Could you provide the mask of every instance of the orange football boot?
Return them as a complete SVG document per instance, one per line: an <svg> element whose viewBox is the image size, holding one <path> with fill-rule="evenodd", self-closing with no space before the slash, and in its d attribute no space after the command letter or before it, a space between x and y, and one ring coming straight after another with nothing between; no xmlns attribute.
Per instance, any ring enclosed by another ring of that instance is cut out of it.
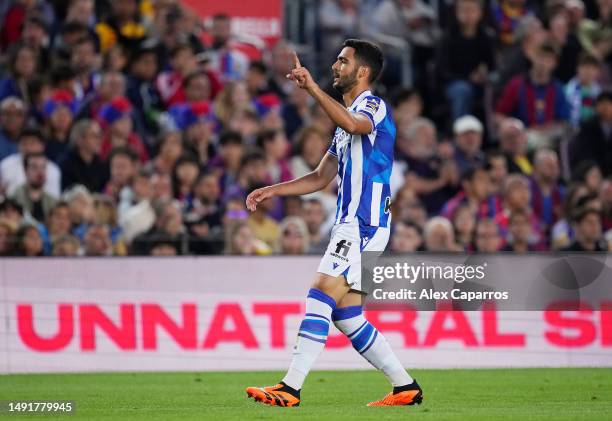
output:
<svg viewBox="0 0 612 421"><path fill-rule="evenodd" d="M299 406L300 401L299 390L296 395L288 390L291 389L282 383L280 383L274 386L260 387L248 387L246 390L248 397L252 397L256 402L260 402L272 406L290 407Z"/></svg>
<svg viewBox="0 0 612 421"><path fill-rule="evenodd" d="M423 396L422 390L415 380L413 383L409 385L409 389L400 391L396 393L390 392L385 397L380 400L368 403L367 406L400 406L422 404Z"/></svg>

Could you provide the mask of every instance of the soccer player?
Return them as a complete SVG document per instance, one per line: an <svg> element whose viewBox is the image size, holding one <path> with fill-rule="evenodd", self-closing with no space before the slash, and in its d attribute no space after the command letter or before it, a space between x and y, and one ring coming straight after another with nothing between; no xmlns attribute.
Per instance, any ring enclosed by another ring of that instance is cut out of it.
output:
<svg viewBox="0 0 612 421"><path fill-rule="evenodd" d="M318 268L315 279L306 299L306 313L299 329L290 367L281 382L275 386L246 388L247 394L257 401L274 406L297 406L300 402L300 391L307 375L325 345L331 322L350 339L354 348L377 369L382 371L393 386L393 391L380 400L367 404L371 406L389 406L421 404L423 391L405 370L385 339L364 317L362 310L364 294L361 283L361 251L383 251L388 241L390 232L390 180L396 128L385 102L371 93L370 86L382 69L383 55L377 46L365 40L350 39L345 41L341 51L332 67L334 88L342 93L345 107L324 93L294 53L294 69L286 76L311 95L338 126L328 150L315 170L300 178L254 190L246 199L247 208L253 212L262 201L274 196L291 196L308 194L322 189L339 175L336 219L330 242Z"/></svg>

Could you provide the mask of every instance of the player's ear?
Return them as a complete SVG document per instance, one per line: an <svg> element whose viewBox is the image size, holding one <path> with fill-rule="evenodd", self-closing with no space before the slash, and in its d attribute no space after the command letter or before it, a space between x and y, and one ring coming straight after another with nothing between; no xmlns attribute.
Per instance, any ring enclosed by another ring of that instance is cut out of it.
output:
<svg viewBox="0 0 612 421"><path fill-rule="evenodd" d="M360 78L367 77L368 77L369 73L369 68L365 66L360 66L358 71L358 75Z"/></svg>

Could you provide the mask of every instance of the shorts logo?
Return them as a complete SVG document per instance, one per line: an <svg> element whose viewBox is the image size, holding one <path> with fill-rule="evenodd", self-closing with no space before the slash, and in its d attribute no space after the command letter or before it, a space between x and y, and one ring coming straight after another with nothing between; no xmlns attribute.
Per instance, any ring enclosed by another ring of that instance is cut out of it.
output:
<svg viewBox="0 0 612 421"><path fill-rule="evenodd" d="M338 263L332 262L333 269L336 269L339 265Z"/></svg>
<svg viewBox="0 0 612 421"><path fill-rule="evenodd" d="M347 242L345 239L341 240L336 244L336 248L335 252L336 254L340 254L345 257L347 257L349 251L352 244L351 242Z"/></svg>

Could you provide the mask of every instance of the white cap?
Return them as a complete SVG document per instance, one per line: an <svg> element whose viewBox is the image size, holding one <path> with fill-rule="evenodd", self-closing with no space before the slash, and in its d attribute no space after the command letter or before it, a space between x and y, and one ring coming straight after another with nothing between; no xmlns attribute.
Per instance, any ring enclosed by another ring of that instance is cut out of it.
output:
<svg viewBox="0 0 612 421"><path fill-rule="evenodd" d="M481 133L483 132L483 126L481 122L475 117L470 115L466 115L459 118L455 121L453 126L453 130L456 135L465 133L471 131L475 131Z"/></svg>

